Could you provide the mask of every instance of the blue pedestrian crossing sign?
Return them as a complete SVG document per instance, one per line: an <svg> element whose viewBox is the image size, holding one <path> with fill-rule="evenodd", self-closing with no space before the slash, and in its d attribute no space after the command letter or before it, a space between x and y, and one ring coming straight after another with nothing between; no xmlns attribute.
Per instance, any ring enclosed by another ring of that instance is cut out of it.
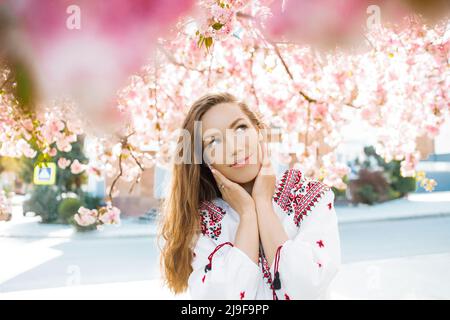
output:
<svg viewBox="0 0 450 320"><path fill-rule="evenodd" d="M37 164L34 168L34 170L33 183L37 185L51 185L55 184L56 176L56 164L53 162L42 162Z"/></svg>

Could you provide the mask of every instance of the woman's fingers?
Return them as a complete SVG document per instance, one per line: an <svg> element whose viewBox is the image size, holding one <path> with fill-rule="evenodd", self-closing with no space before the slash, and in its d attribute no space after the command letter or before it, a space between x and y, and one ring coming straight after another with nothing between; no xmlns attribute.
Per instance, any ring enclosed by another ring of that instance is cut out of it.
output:
<svg viewBox="0 0 450 320"><path fill-rule="evenodd" d="M231 182L217 170L215 169L211 169L214 177L215 178L218 185L222 184L227 187Z"/></svg>
<svg viewBox="0 0 450 320"><path fill-rule="evenodd" d="M258 161L262 162L261 163L261 165L264 161L264 158L262 145L262 141L261 140L258 144Z"/></svg>
<svg viewBox="0 0 450 320"><path fill-rule="evenodd" d="M263 147L262 145L263 151L263 164L264 166L268 166L269 162L270 163L268 154L268 150L267 146L265 142L263 142Z"/></svg>
<svg viewBox="0 0 450 320"><path fill-rule="evenodd" d="M217 171L210 166L211 173L212 173L215 180L217 184L221 183L219 182L219 178L216 176L216 172L214 171Z"/></svg>
<svg viewBox="0 0 450 320"><path fill-rule="evenodd" d="M266 166L267 164L267 160L268 158L266 149L267 149L264 142L260 142L261 158L261 162L263 166Z"/></svg>
<svg viewBox="0 0 450 320"><path fill-rule="evenodd" d="M271 174L272 172L272 168L270 159L270 155L268 149L269 149L266 144L265 142L261 142L262 156L262 161L261 174Z"/></svg>

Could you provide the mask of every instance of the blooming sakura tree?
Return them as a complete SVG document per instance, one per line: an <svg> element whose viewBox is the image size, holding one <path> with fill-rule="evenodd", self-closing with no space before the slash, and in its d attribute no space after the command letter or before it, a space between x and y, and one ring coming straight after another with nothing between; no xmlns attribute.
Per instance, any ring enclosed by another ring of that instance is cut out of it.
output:
<svg viewBox="0 0 450 320"><path fill-rule="evenodd" d="M406 17L400 24L380 25L362 33L364 41L351 47L335 47L322 50L317 46L293 40L312 37L326 39L326 28L315 30L317 34L289 33L285 40L273 36L287 28L278 17L283 11L274 10L274 1L227 1L201 0L193 13L179 20L177 35L157 39L150 62L129 79L128 84L117 92L116 102L102 112L104 125L101 132L88 118L80 116L79 109L72 100L58 100L27 113L20 113L14 94L14 78L9 70L4 68L0 101L0 154L32 157L36 149L46 150L50 160L55 148L65 151L75 135L83 133L89 137L91 162L87 167L61 160L57 164L62 168L70 165L73 171L87 170L114 178L108 189L108 207L93 211L82 208L76 218L80 225L117 222L120 211L112 205L113 198L118 195L116 184L121 179L131 183L131 189L139 182L143 171L157 163L167 163L173 153L178 130L190 103L208 91L228 90L246 101L250 107L264 114L266 123L283 134L278 155L280 161L290 161L290 153L295 152L297 167L339 189L345 189L344 177L350 172L347 165L338 161L337 150L342 140L343 127L358 118L376 131L376 151L387 160L400 160L403 176L416 176L424 188L431 191L436 183L415 170L420 155L417 150L416 139L423 135L433 138L449 115L449 72L450 26L448 18L429 26L415 16ZM349 26L337 30L343 40ZM340 8L347 13L357 7Z"/></svg>
<svg viewBox="0 0 450 320"><path fill-rule="evenodd" d="M6 193L4 190L0 190L0 221L8 221L11 219L12 213L11 214L12 210L11 202Z"/></svg>
<svg viewBox="0 0 450 320"><path fill-rule="evenodd" d="M355 104L361 106L363 119L371 126L377 130L378 143L375 150L388 161L393 159L400 160L404 159L401 168L403 176L414 176L417 163L421 155L416 149L416 139L423 134L431 138L437 135L442 124L449 116L449 99L450 77L449 69L450 29L449 23L436 26L434 30L429 29L417 19L408 19L406 26L401 31L384 29L377 30L369 35L369 40L374 47L372 51L363 55L361 61L365 67L358 81L365 90L361 90ZM425 180L426 189L432 189L436 182L429 180Z"/></svg>

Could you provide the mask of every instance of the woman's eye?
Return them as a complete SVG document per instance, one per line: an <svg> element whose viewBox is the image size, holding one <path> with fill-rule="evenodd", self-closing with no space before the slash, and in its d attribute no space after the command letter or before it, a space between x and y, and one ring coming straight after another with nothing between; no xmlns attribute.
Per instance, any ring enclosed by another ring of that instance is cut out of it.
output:
<svg viewBox="0 0 450 320"><path fill-rule="evenodd" d="M249 127L246 126L248 125L243 124L239 125L236 129L236 130L240 128L241 128L245 129Z"/></svg>
<svg viewBox="0 0 450 320"><path fill-rule="evenodd" d="M210 139L212 140L208 143L208 145L206 146L211 147L218 143L218 140L217 140L213 138L214 139Z"/></svg>

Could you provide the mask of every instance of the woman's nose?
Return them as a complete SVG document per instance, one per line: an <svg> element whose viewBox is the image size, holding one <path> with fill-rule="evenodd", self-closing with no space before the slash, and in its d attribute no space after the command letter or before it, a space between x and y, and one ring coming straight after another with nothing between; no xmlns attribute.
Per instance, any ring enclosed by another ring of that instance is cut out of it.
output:
<svg viewBox="0 0 450 320"><path fill-rule="evenodd" d="M243 142L238 142L231 146L229 146L230 150L228 153L233 161L238 160L239 160L243 157L248 155L248 149L247 145Z"/></svg>

